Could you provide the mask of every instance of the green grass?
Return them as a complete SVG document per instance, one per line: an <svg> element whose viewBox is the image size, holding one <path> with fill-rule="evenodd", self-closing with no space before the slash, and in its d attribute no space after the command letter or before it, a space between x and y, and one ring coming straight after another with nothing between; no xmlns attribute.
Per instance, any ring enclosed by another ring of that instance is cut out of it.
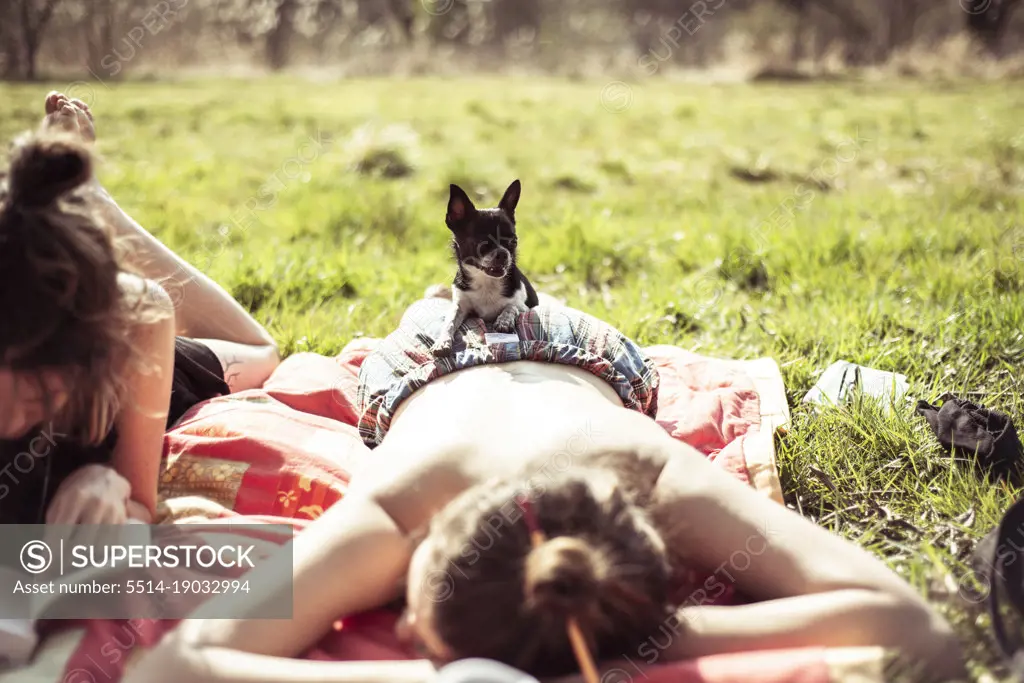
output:
<svg viewBox="0 0 1024 683"><path fill-rule="evenodd" d="M635 86L625 111L602 107L602 83L468 79L324 83L224 81L82 87L98 118L105 185L141 223L228 288L268 326L286 351L337 352L353 335L385 335L426 286L452 276L443 217L450 181L483 193L480 202L492 206L513 177L524 181L518 216L522 266L539 288L612 322L642 344L672 343L710 355L739 358L771 356L782 366L793 416L792 432L780 443L780 464L790 505L880 555L936 602L955 624L970 652L974 674L1002 675L989 639L987 617L956 590L974 541L994 525L1017 491L991 484L942 450L922 419L902 405L890 416L872 403L814 415L798 402L826 366L839 358L907 374L917 396L931 400L947 390L1008 413L1024 427L1024 278L1024 135L1019 125L1024 91L1008 84L925 86L911 83L775 86L701 86L648 82ZM6 138L36 123L44 94L55 85L0 87L0 136Z"/></svg>

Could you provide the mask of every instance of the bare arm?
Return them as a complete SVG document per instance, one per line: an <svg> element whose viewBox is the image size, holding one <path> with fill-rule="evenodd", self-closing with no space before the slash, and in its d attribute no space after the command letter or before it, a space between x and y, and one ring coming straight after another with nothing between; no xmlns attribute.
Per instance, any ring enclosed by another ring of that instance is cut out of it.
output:
<svg viewBox="0 0 1024 683"><path fill-rule="evenodd" d="M156 510L158 481L164 436L172 388L175 347L175 327L173 310L166 317L139 325L130 333L146 368L128 368L125 400L119 411L116 422L118 440L112 455L111 466L131 484L131 501L128 507L128 517L149 521ZM153 284L128 276L121 276L122 287L129 297L144 297L162 311L169 309L169 300L165 292Z"/></svg>
<svg viewBox="0 0 1024 683"><path fill-rule="evenodd" d="M679 610L680 637L674 639L664 653L668 660L744 651L803 647L811 645L826 647L880 646L900 649L915 659L929 664L938 672L952 675L962 663L950 631L938 616L898 597L877 590L849 589L831 591L738 606L692 606Z"/></svg>
<svg viewBox="0 0 1024 683"><path fill-rule="evenodd" d="M282 571L280 566L259 566L246 574L252 590L241 607L233 596L216 596L203 609L234 612L236 619L192 619L182 622L158 647L140 662L130 681L153 683L188 681L210 681L242 683L366 680L407 680L401 677L388 678L388 666L370 676L369 669L324 669L320 674L313 665L296 668L292 659L316 643L339 617L381 607L393 600L408 567L412 547L393 521L370 497L351 494L326 512L293 540L292 572ZM292 619L260 619L255 616L261 604L285 594L292 595ZM423 681L418 676L423 667L410 674L410 680ZM356 678L342 678L342 671L356 672Z"/></svg>
<svg viewBox="0 0 1024 683"><path fill-rule="evenodd" d="M768 499L707 462L705 458L689 447L673 442L664 446L671 452L654 492L654 513L670 544L689 548L692 563L724 580L726 571L742 592L761 603L736 607L700 606L700 594L680 610L680 618L687 635L678 639L666 658L680 658L724 652L806 646L874 645L899 649L906 657L934 664L947 672L962 664L959 647L949 626L913 588L866 551Z"/></svg>
<svg viewBox="0 0 1024 683"><path fill-rule="evenodd" d="M967 677L958 648L945 628L920 609L878 591L852 589L825 592L738 606L686 606L663 624L659 633L634 651L602 664L601 673L618 682L623 677L609 674L615 671L633 671L676 661L721 654L814 646L833 648L868 646L900 648L905 652L903 661L907 671L920 675L919 681L966 681ZM579 674L549 679L543 683L587 683Z"/></svg>

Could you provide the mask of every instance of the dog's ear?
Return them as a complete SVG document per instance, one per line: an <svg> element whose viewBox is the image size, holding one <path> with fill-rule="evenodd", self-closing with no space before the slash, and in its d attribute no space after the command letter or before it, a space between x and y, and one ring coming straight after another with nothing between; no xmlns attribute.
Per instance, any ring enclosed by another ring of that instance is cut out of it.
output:
<svg viewBox="0 0 1024 683"><path fill-rule="evenodd" d="M521 188L521 182L516 178L506 190L499 204L498 208L504 211L508 216L514 220L514 212L520 198Z"/></svg>
<svg viewBox="0 0 1024 683"><path fill-rule="evenodd" d="M450 184L450 197L447 209L446 220L447 225L451 227L455 224L462 221L475 212L477 210L466 193L458 185Z"/></svg>

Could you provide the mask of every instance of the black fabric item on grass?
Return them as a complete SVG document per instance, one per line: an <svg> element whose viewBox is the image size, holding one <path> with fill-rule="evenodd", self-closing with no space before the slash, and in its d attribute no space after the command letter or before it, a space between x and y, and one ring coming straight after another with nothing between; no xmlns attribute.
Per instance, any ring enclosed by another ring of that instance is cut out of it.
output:
<svg viewBox="0 0 1024 683"><path fill-rule="evenodd" d="M1006 414L980 406L946 393L940 407L922 400L917 403L916 412L926 419L943 447L947 449L955 448L961 455L976 458L977 465L994 479L1005 479L1012 482L1019 481L1020 466L1024 451L1015 426Z"/></svg>

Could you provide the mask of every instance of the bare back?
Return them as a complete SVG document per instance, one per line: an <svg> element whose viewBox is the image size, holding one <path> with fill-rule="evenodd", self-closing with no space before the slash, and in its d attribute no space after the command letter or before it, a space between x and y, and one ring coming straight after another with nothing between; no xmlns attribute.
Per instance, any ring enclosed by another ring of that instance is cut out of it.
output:
<svg viewBox="0 0 1024 683"><path fill-rule="evenodd" d="M464 490L492 479L520 475L529 480L542 480L574 466L617 463L624 472L645 471L652 486L659 470L658 455L644 459L644 444L656 444L670 437L650 418L625 407L608 384L591 373L572 366L526 361L473 367L434 380L407 399L398 410L386 439L374 452L371 471L355 477L354 486L368 493L408 532L425 525L434 512Z"/></svg>

